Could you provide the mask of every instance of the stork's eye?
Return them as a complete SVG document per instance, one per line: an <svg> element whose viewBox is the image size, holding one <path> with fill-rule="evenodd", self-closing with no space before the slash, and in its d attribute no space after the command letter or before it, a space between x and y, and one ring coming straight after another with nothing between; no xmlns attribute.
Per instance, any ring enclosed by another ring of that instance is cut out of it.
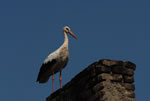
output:
<svg viewBox="0 0 150 101"><path fill-rule="evenodd" d="M66 28L66 30L69 30L69 28Z"/></svg>

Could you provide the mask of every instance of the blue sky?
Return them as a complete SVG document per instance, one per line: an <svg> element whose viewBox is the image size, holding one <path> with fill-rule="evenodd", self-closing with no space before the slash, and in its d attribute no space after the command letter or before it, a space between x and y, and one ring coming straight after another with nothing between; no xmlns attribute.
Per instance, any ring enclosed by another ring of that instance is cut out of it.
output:
<svg viewBox="0 0 150 101"><path fill-rule="evenodd" d="M76 40L69 36L69 42L70 60L67 66L62 73L62 80L63 85L69 81L77 74L84 69L90 64L103 58L108 59L113 59L117 60L130 61L136 64L137 68L135 72L135 80L136 90L135 90L137 101L149 101L150 82L149 78L150 74L149 75L150 67L149 69L150 47L150 2L145 0L76 0L6 0L1 0L0 3L0 65L0 78L1 82L0 87L0 101L45 101L45 99L52 91L52 82L51 77L48 83L44 84L39 84L35 82L41 65L48 54L52 52L58 48L63 42L64 38L62 32L62 28L67 25L71 27L72 30L79 40ZM59 89L58 73L55 76L55 89Z"/></svg>

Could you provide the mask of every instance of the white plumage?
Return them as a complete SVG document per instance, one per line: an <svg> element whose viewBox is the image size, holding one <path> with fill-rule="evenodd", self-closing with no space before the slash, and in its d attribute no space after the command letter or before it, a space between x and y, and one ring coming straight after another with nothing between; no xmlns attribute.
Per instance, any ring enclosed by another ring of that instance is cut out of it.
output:
<svg viewBox="0 0 150 101"><path fill-rule="evenodd" d="M73 34L68 26L65 26L63 30L64 34L64 43L59 47L61 48L59 48L48 56L44 61L44 62L41 67L37 80L37 82L42 83L43 83L47 82L50 76L53 75L53 79L52 77L53 83L53 91L54 89L54 74L58 72L60 72L60 88L61 86L61 73L62 69L66 66L69 58L68 43L68 38L67 34L69 33L71 35L75 38L77 39L77 37Z"/></svg>

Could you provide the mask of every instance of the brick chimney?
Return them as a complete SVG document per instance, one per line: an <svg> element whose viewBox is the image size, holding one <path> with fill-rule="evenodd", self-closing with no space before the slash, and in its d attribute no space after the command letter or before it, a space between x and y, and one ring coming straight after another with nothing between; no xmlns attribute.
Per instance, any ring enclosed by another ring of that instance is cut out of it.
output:
<svg viewBox="0 0 150 101"><path fill-rule="evenodd" d="M136 69L136 65L128 61L122 62L124 61L120 61L104 59L90 65L84 70L77 75L69 82L60 89L48 96L46 100L49 101L136 101L135 96L134 89L135 91L134 80L134 70Z"/></svg>

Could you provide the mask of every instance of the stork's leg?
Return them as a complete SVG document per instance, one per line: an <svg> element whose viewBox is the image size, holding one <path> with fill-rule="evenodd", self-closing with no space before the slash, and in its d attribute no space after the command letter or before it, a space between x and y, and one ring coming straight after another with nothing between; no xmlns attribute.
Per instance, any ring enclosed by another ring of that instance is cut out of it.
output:
<svg viewBox="0 0 150 101"><path fill-rule="evenodd" d="M54 71L52 76L53 88L53 93L54 91Z"/></svg>
<svg viewBox="0 0 150 101"><path fill-rule="evenodd" d="M62 83L61 72L60 70L60 78L59 76L60 84L60 88L62 88L62 84L60 83Z"/></svg>

